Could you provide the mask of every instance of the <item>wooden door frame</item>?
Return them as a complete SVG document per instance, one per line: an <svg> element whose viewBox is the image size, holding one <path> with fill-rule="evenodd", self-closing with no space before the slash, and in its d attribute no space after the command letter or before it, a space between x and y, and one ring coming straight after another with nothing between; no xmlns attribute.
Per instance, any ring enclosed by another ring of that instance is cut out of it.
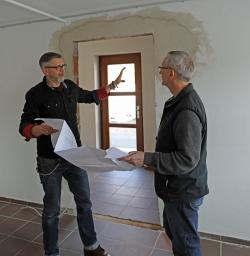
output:
<svg viewBox="0 0 250 256"><path fill-rule="evenodd" d="M136 96L136 109L138 105L140 108L139 113L140 117L138 119L136 114L136 124L109 124L108 109L108 100L101 102L100 110L101 112L101 129L102 133L101 140L101 146L104 150L108 147L109 143L109 127L119 127L132 128L136 128L137 144L137 150L144 151L143 128L143 122L142 99L142 89L141 66L141 53L131 53L127 54L120 54L100 56L99 59L100 80L100 84L103 88L108 82L107 75L107 65L112 64L118 64L135 63L135 82L136 88L135 92L119 92L111 91L109 96L127 96L131 95Z"/></svg>

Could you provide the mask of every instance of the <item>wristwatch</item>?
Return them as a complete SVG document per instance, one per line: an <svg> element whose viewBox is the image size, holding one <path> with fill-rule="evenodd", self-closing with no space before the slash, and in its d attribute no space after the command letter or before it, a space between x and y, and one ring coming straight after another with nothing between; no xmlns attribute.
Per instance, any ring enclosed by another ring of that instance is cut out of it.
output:
<svg viewBox="0 0 250 256"><path fill-rule="evenodd" d="M113 81L108 85L111 90L113 90L118 87L116 83Z"/></svg>

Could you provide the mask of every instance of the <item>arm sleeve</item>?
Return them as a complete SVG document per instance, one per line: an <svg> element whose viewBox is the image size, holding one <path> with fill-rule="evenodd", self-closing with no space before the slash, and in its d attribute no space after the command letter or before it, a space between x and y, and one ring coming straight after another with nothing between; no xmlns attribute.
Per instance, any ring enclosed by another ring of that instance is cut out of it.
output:
<svg viewBox="0 0 250 256"><path fill-rule="evenodd" d="M35 119L39 117L39 108L38 104L35 100L33 93L30 91L26 94L25 99L26 100L25 102L22 115L21 114L21 118L19 126L19 133L26 138L27 142L28 141L32 138L31 130L32 128L35 124Z"/></svg>
<svg viewBox="0 0 250 256"><path fill-rule="evenodd" d="M78 102L81 103L96 103L96 105L99 105L101 100L103 100L107 98L108 97L108 93L106 91L104 87L96 90L91 91L85 90L79 87L78 88Z"/></svg>
<svg viewBox="0 0 250 256"><path fill-rule="evenodd" d="M176 148L174 151L167 153L160 152L150 153L145 153L144 159L144 163L155 167L157 172L167 175L181 175L189 172L194 169L198 162L200 158L200 154L202 138L202 125L198 116L196 113L190 110L184 110L178 114L173 127L173 132L174 140L176 144Z"/></svg>

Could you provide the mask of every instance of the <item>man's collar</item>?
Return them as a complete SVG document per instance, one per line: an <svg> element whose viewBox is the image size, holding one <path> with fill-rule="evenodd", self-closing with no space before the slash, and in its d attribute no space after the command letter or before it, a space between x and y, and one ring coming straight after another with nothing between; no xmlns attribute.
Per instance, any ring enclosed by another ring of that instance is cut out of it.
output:
<svg viewBox="0 0 250 256"><path fill-rule="evenodd" d="M49 89L54 90L58 89L61 90L63 88L67 89L67 85L64 80L61 82L59 87L53 87L49 86L45 75L43 78L43 82Z"/></svg>
<svg viewBox="0 0 250 256"><path fill-rule="evenodd" d="M192 83L190 83L182 89L174 98L174 96L167 100L165 104L165 107L171 106L172 105L179 101L182 97L189 93L193 90L193 86Z"/></svg>

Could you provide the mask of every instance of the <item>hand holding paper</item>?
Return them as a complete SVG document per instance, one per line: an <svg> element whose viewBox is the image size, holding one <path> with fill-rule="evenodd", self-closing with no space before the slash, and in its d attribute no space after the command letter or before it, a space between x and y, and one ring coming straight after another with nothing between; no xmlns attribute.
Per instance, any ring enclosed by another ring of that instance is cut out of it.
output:
<svg viewBox="0 0 250 256"><path fill-rule="evenodd" d="M120 158L117 160L124 161L125 161L137 167L142 167L144 164L144 152L140 151L135 151L131 152L126 156Z"/></svg>
<svg viewBox="0 0 250 256"><path fill-rule="evenodd" d="M85 145L78 147L73 134L69 127L65 121L60 119L43 119L47 124L57 129L60 132L51 134L52 145L54 146L54 152L69 162L80 168L84 169L88 171L102 171L125 170L132 170L134 167L128 163L115 160L118 158L126 156L126 153L116 148L112 148L106 151L105 150L93 148L89 146Z"/></svg>
<svg viewBox="0 0 250 256"><path fill-rule="evenodd" d="M33 126L32 129L32 134L34 137L38 137L42 135L47 135L47 136L52 134L58 131L59 130L55 129L51 126L46 123L41 123L43 124Z"/></svg>

